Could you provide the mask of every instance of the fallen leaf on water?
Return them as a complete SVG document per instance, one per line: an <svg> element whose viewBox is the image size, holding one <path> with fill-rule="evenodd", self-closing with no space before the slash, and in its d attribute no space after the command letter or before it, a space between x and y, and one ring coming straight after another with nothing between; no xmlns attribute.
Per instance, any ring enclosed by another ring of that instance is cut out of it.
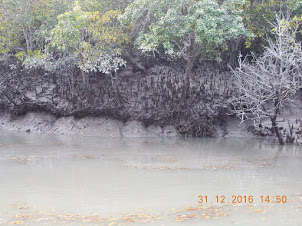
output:
<svg viewBox="0 0 302 226"><path fill-rule="evenodd" d="M248 212L251 213L265 213L265 209L255 209L254 211Z"/></svg>
<svg viewBox="0 0 302 226"><path fill-rule="evenodd" d="M123 218L124 221L135 222L135 218L127 217Z"/></svg>
<svg viewBox="0 0 302 226"><path fill-rule="evenodd" d="M24 222L22 221L17 221L13 222L13 224L24 224Z"/></svg>
<svg viewBox="0 0 302 226"><path fill-rule="evenodd" d="M176 220L179 221L183 221L187 219L189 219L195 217L195 214L185 214L177 216Z"/></svg>
<svg viewBox="0 0 302 226"><path fill-rule="evenodd" d="M207 215L206 215L202 217L204 218L202 219L206 220L210 220L211 217Z"/></svg>
<svg viewBox="0 0 302 226"><path fill-rule="evenodd" d="M95 157L93 156L88 156L84 155L86 156L81 156L81 159L95 159Z"/></svg>
<svg viewBox="0 0 302 226"><path fill-rule="evenodd" d="M203 208L200 206L196 207L198 208L192 207L187 207L184 209L194 211L199 211Z"/></svg>

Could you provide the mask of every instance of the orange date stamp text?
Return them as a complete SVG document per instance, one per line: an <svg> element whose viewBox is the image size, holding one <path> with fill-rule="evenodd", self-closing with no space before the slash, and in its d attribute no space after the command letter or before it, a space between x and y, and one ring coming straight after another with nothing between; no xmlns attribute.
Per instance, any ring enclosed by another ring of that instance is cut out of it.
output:
<svg viewBox="0 0 302 226"><path fill-rule="evenodd" d="M259 196L247 195L233 195L229 197L223 195L212 197L205 195L202 195L198 196L198 203L201 204L212 203L221 204L225 204L230 203L237 204L244 203L251 204L255 202L266 203L274 203L283 204L287 202L288 200L286 195L280 195L272 196L268 195L264 196L264 195Z"/></svg>

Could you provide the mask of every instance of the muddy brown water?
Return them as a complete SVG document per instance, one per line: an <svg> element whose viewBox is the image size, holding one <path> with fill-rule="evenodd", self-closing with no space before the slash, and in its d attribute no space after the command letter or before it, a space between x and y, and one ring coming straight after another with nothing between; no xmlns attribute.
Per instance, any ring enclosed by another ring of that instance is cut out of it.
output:
<svg viewBox="0 0 302 226"><path fill-rule="evenodd" d="M173 225L302 225L302 147L298 146L281 147L267 140L239 138L219 139L143 138L111 138L7 133L2 132L0 136L0 225L18 224L23 225Z"/></svg>

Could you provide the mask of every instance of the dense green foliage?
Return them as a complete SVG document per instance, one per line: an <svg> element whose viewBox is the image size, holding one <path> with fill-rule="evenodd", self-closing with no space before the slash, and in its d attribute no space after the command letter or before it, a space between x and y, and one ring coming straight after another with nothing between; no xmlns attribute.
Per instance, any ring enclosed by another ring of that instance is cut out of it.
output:
<svg viewBox="0 0 302 226"><path fill-rule="evenodd" d="M228 40L234 39L241 35L246 35L245 29L242 22L241 11L232 6L238 1L226 1L220 7L218 2L212 0L192 1L172 0L174 1L148 0L143 1L137 0L127 8L123 17L123 21L129 25L132 21L135 27L139 27L136 41L138 48L144 51L153 51L162 45L168 55L175 56L181 56L187 59L196 52L203 52L208 54L210 51L223 44ZM142 27L149 23L148 28L143 29Z"/></svg>
<svg viewBox="0 0 302 226"><path fill-rule="evenodd" d="M251 48L251 51L261 53L263 49L263 45L267 45L265 39L266 33L271 31L272 28L270 23L274 23L276 19L276 14L280 14L280 10L286 16L288 20L295 17L301 17L302 13L302 0L261 0L263 1L255 0L246 0L244 7L244 18L246 26L250 32L254 34L254 39L248 39L246 45Z"/></svg>
<svg viewBox="0 0 302 226"><path fill-rule="evenodd" d="M117 22L117 16L121 13L117 10L111 10L101 15L99 11L95 12L91 12L83 11L80 5L76 2L72 10L58 16L58 21L56 26L52 29L50 31L47 43L44 48L44 52L38 51L31 56L27 56L24 62L26 66L45 66L46 69L50 71L55 71L59 67L67 63L79 67L83 72L95 71L99 71L107 74L118 69L124 62L119 56L121 53L121 45L127 40L127 36L123 32L116 24Z"/></svg>
<svg viewBox="0 0 302 226"><path fill-rule="evenodd" d="M230 43L236 43L239 37L244 38L246 51L261 53L266 32L272 29L270 25L275 19L275 14L281 11L288 17L292 18L297 17L301 19L302 5L302 0L248 0L244 1L234 0L148 0L78 0L0 0L0 48L2 60L6 56L15 56L28 67L42 67L50 71L55 71L67 64L71 65L85 72L94 71L99 71L103 73L110 73L126 63L123 54L124 50L130 48L134 51L150 52L155 51L173 58L180 57L188 61L193 57L208 60L221 60L221 54L229 50L238 56L238 45L235 49Z"/></svg>

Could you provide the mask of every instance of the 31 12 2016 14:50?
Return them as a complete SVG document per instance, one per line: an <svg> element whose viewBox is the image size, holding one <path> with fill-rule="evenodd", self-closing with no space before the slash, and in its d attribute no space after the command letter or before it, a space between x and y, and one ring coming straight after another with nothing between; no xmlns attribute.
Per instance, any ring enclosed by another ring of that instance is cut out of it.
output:
<svg viewBox="0 0 302 226"><path fill-rule="evenodd" d="M238 195L234 195L230 197L227 197L224 195L212 197L204 196L201 195L197 197L199 198L198 203L202 204L207 203L223 203L221 204L228 203L235 203L233 204L240 203L254 203L255 200L259 201L262 203L286 203L288 200L286 195L268 196L270 195L266 196L263 195L255 197L252 195L243 195L245 196Z"/></svg>

